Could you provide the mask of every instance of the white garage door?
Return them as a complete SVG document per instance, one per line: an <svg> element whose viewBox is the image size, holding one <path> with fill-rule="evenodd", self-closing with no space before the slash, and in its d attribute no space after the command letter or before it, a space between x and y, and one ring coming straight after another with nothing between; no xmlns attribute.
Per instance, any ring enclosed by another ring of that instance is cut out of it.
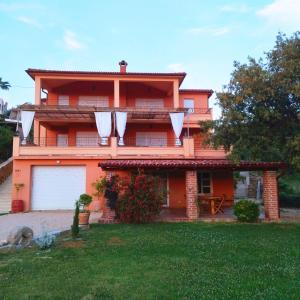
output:
<svg viewBox="0 0 300 300"><path fill-rule="evenodd" d="M86 189L86 171L85 167L79 166L37 166L33 167L32 182L31 210L46 210L69 209L74 209L75 202L79 199L80 194L85 193Z"/></svg>

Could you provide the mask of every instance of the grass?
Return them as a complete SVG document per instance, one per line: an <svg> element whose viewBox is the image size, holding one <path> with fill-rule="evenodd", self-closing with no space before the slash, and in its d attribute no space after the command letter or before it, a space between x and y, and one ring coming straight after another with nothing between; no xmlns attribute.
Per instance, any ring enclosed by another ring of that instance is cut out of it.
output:
<svg viewBox="0 0 300 300"><path fill-rule="evenodd" d="M9 252L0 252L0 299L203 299L300 299L300 224L224 224L178 223L172 224L127 225L93 225L90 230L81 232L81 239L73 241L66 235L61 236L56 246L52 250L42 251L34 248Z"/></svg>

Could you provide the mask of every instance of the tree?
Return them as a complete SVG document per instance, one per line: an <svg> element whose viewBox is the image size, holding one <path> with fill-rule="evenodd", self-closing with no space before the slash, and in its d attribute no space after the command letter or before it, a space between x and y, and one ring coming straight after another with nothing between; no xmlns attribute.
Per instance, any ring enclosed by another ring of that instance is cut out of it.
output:
<svg viewBox="0 0 300 300"><path fill-rule="evenodd" d="M9 83L10 82L5 81L4 82L0 76L0 89L7 90L11 87Z"/></svg>
<svg viewBox="0 0 300 300"><path fill-rule="evenodd" d="M266 54L265 61L261 58L257 60L250 57L247 64L242 64L234 61L234 69L229 84L225 86L223 91L217 94L218 103L222 110L221 119L214 121L200 122L203 130L207 135L206 143L210 143L215 147L223 146L230 153L229 158L237 161L241 159L259 161L285 161L293 168L300 169L300 38L300 32L296 32L290 38L280 32L277 37L275 47Z"/></svg>
<svg viewBox="0 0 300 300"><path fill-rule="evenodd" d="M7 159L11 156L12 152L12 142L14 133L9 127L0 125L0 162L1 162Z"/></svg>

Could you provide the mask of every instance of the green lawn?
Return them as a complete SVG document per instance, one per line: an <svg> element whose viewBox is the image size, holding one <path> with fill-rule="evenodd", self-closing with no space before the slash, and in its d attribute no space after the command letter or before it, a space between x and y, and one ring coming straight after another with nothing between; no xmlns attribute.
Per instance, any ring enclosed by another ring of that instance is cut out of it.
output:
<svg viewBox="0 0 300 300"><path fill-rule="evenodd" d="M29 249L8 253L0 252L0 299L202 299L300 299L300 224L257 224L253 225L229 224L178 223L172 224L127 225L95 225L89 230L81 233L82 240L73 242L62 236L56 247L49 251L40 251L36 249Z"/></svg>

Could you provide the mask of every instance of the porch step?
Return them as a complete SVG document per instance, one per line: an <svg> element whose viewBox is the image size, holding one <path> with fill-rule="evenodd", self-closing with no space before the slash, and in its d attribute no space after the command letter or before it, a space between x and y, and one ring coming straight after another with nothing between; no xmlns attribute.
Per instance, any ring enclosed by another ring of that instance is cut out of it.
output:
<svg viewBox="0 0 300 300"><path fill-rule="evenodd" d="M11 205L12 187L12 176L10 176L6 178L6 179L0 186L0 213L8 213L11 209Z"/></svg>

